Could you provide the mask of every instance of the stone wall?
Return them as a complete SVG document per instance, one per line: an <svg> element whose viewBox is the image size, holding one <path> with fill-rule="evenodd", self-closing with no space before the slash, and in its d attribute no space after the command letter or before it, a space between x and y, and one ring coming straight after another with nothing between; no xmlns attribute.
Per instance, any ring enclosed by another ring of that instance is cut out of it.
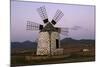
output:
<svg viewBox="0 0 100 67"><path fill-rule="evenodd" d="M59 48L56 48L56 39L58 39L59 41L60 37L58 32L53 32L51 33L51 37L48 36L50 36L48 32L40 32L40 33L38 41L37 51L37 55L50 55L50 51L51 52L51 55L57 55L57 54L59 55L63 54L63 49L60 48L60 40L59 43ZM51 40L52 41L50 41L50 40ZM51 42L51 45L50 43ZM50 50L50 49L51 49L52 50Z"/></svg>
<svg viewBox="0 0 100 67"><path fill-rule="evenodd" d="M49 54L50 46L49 48L50 41L48 32L40 32L39 38L38 41L37 51L37 55L45 55Z"/></svg>

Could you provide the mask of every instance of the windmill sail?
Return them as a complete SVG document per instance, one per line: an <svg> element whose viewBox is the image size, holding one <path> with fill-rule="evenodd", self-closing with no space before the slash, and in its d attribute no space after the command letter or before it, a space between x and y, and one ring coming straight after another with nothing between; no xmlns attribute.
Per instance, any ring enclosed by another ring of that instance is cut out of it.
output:
<svg viewBox="0 0 100 67"><path fill-rule="evenodd" d="M78 30L82 28L81 26L74 26L70 29L73 30Z"/></svg>
<svg viewBox="0 0 100 67"><path fill-rule="evenodd" d="M75 31L81 29L81 27L79 26L74 26L70 28L59 28L60 30L60 34L64 35L68 35L70 29L71 30Z"/></svg>
<svg viewBox="0 0 100 67"><path fill-rule="evenodd" d="M29 21L27 21L27 26L26 30L42 30L43 29L43 25L33 22Z"/></svg>
<svg viewBox="0 0 100 67"><path fill-rule="evenodd" d="M48 18L47 13L45 7L46 6L43 6L37 9L37 10L44 23L47 23L48 22Z"/></svg>
<svg viewBox="0 0 100 67"><path fill-rule="evenodd" d="M52 20L51 23L55 25L57 21L58 22L64 15L61 10L57 10L55 15Z"/></svg>
<svg viewBox="0 0 100 67"><path fill-rule="evenodd" d="M69 28L57 28L60 30L60 34L67 36L68 36Z"/></svg>

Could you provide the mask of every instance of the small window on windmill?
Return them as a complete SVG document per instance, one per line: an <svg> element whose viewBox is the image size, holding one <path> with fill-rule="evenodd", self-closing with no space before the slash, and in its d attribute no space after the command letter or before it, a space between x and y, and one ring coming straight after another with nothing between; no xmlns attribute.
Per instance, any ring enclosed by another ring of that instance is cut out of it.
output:
<svg viewBox="0 0 100 67"><path fill-rule="evenodd" d="M43 25L40 25L39 28L41 31L43 29Z"/></svg>
<svg viewBox="0 0 100 67"><path fill-rule="evenodd" d="M56 48L59 48L59 41L60 40L56 39Z"/></svg>

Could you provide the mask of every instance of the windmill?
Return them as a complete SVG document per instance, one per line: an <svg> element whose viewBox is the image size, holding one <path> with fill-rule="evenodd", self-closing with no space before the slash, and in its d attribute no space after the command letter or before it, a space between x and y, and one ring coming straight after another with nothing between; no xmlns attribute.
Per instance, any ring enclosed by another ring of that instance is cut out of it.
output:
<svg viewBox="0 0 100 67"><path fill-rule="evenodd" d="M55 26L57 23L64 15L61 10L58 9L56 12L56 13L53 18L51 22L48 20L48 16L46 11L45 6L43 6L37 9L37 10L45 25L40 24L29 21L27 21L27 30L34 30L32 31L37 30L41 31L39 33L38 43L37 50L36 54L39 55L51 55L49 56L54 55L63 55L63 48L61 48L60 43L60 33L62 33L66 35L67 35L68 31L68 28L63 28L55 27Z"/></svg>

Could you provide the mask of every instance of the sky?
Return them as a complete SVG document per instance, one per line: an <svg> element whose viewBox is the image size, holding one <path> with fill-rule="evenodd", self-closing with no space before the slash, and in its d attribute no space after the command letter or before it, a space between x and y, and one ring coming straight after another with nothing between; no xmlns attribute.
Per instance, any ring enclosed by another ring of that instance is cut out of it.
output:
<svg viewBox="0 0 100 67"><path fill-rule="evenodd" d="M31 21L36 23L43 24L43 22L37 11L37 7L38 8L45 5L46 9L48 16L49 21L51 21L53 17L57 10L58 9L59 9L63 12L64 16L59 20L55 26L56 27L72 28L69 30L68 36L66 36L60 35L61 39L68 37L70 37L74 39L95 39L95 6L91 5L79 5L69 4L65 4L49 3L33 2L16 1L11 1L11 41L16 42L14 41L20 42L27 41L25 40L35 41L37 40L39 35L39 31L30 31L26 30L26 27L27 21ZM71 29L77 27L79 28L75 30L73 30Z"/></svg>

